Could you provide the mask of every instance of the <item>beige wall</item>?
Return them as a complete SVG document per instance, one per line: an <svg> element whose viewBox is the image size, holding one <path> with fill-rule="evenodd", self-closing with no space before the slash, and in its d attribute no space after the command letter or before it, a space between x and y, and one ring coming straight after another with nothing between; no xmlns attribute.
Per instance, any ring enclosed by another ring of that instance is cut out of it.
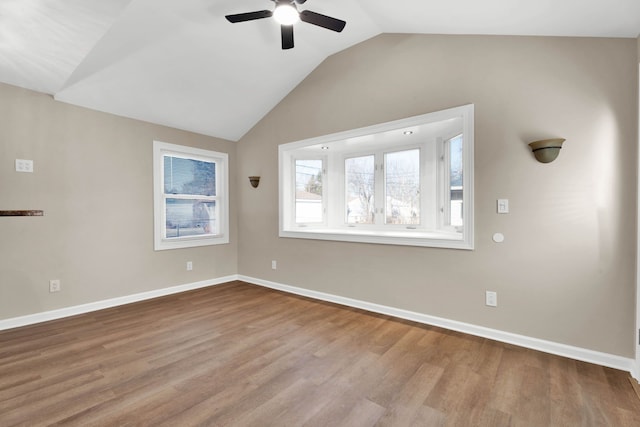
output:
<svg viewBox="0 0 640 427"><path fill-rule="evenodd" d="M0 218L0 320L237 273L633 358L635 304L637 109L639 41L619 39L382 35L329 58L237 144L54 102L50 96L0 84L0 209L44 209L42 218ZM285 239L278 239L277 184L277 145L468 103L476 105L476 250L466 251ZM153 252L152 169L151 149L153 139L228 152L231 165L231 245ZM556 135L567 139L558 161L544 166L534 161L526 142ZM23 174L14 171L15 158L34 159L35 174ZM494 214L496 198L510 198L510 215ZM484 290L498 291L499 308L484 307ZM62 293L48 293L48 279L62 279ZM259 189L249 187L247 176L262 175ZM504 232L507 241L497 245L490 240L493 233ZM187 260L194 261L194 272L184 271ZM278 271L270 270L272 259L278 260Z"/></svg>
<svg viewBox="0 0 640 427"><path fill-rule="evenodd" d="M238 144L239 220L239 274L404 309L623 356L633 358L635 317L637 64L635 39L548 38L472 36L382 35L328 58ZM475 103L476 250L464 251L278 238L277 145L465 104ZM535 162L526 142L549 137L563 137L567 140L557 161L546 165ZM498 291L499 308L484 307L484 290ZM510 215L496 215L496 198L510 198ZM262 175L259 189L249 187L247 175ZM501 231L507 239L501 244L492 243L491 235ZM271 270L271 260L278 260L278 271Z"/></svg>
<svg viewBox="0 0 640 427"><path fill-rule="evenodd" d="M233 196L231 206L231 244L211 247L153 252L153 233L152 141L156 139L167 142L229 152L231 171L236 169L236 144L225 141L75 107L54 101L50 96L0 84L0 210L19 209L43 209L46 215L38 218L0 218L0 319L4 319L229 275L237 273L237 215ZM35 174L16 173L14 164L15 158L34 159ZM62 292L52 294L48 292L48 279L62 279ZM186 272L185 263L190 260L194 262L194 271ZM235 175L231 174L231 194L235 192Z"/></svg>

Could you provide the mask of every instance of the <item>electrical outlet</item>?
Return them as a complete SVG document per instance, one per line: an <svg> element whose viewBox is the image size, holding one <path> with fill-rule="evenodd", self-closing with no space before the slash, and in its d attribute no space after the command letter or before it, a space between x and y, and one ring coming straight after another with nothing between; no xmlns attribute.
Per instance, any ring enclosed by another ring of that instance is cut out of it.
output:
<svg viewBox="0 0 640 427"><path fill-rule="evenodd" d="M50 293L59 292L61 289L61 281L58 279L54 279L49 281L49 289Z"/></svg>
<svg viewBox="0 0 640 427"><path fill-rule="evenodd" d="M277 262L276 260L272 260L271 267L274 270L278 269L277 268Z"/></svg>
<svg viewBox="0 0 640 427"><path fill-rule="evenodd" d="M193 269L193 265L192 261L188 261L186 264L186 270L188 271L192 271Z"/></svg>
<svg viewBox="0 0 640 427"><path fill-rule="evenodd" d="M497 302L497 292L491 291L486 291L486 298L485 302L487 306L496 307L497 307L498 303Z"/></svg>

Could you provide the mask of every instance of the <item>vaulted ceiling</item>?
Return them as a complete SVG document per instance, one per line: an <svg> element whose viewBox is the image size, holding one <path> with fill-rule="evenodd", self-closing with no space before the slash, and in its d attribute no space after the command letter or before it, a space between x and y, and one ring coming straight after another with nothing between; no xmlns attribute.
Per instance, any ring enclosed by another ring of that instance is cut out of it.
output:
<svg viewBox="0 0 640 427"><path fill-rule="evenodd" d="M341 34L306 23L298 23L294 28L296 48L281 50L279 25L270 18L231 25L224 15L274 8L274 2L266 0L0 0L0 81L53 95L56 100L97 110L235 141L247 132L328 56L382 33L531 35L637 38L640 33L640 0L402 0L310 0L298 7L344 20L348 23Z"/></svg>

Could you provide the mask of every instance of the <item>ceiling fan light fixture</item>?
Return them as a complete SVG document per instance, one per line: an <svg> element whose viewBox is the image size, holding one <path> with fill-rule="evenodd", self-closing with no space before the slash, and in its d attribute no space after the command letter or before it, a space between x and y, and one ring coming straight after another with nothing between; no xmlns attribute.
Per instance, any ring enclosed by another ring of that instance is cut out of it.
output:
<svg viewBox="0 0 640 427"><path fill-rule="evenodd" d="M282 50L290 49L294 47L294 24L300 21L336 32L341 32L346 25L345 21L328 16L308 10L298 11L297 5L302 5L307 0L270 0L276 5L274 10L265 10L227 15L225 17L230 23L237 23L250 21L273 17L280 26Z"/></svg>
<svg viewBox="0 0 640 427"><path fill-rule="evenodd" d="M282 25L292 25L296 23L300 20L300 15L296 8L291 4L279 4L275 9L273 16L278 23Z"/></svg>

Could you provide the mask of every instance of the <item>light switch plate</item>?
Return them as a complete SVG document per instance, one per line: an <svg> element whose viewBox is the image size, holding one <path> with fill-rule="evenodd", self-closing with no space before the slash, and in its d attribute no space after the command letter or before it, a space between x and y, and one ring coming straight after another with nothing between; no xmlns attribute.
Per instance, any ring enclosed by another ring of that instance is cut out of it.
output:
<svg viewBox="0 0 640 427"><path fill-rule="evenodd" d="M507 199L498 199L497 202L497 213L501 214L505 214L509 213L509 200Z"/></svg>
<svg viewBox="0 0 640 427"><path fill-rule="evenodd" d="M486 291L485 300L485 304L488 306L493 307L497 307L497 292L493 291Z"/></svg>
<svg viewBox="0 0 640 427"><path fill-rule="evenodd" d="M32 173L33 171L33 160L20 159L16 159L15 162L15 167L17 172L21 172Z"/></svg>

